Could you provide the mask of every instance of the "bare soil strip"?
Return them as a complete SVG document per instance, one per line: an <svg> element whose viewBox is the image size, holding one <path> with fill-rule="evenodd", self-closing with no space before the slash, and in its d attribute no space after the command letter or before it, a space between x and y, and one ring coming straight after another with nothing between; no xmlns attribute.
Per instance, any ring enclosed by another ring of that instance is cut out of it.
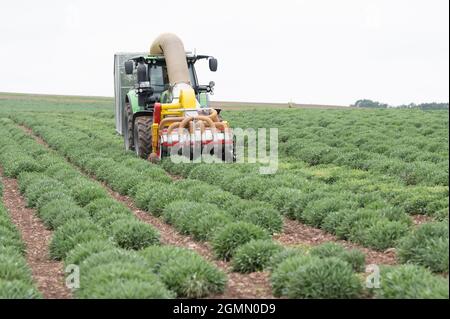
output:
<svg viewBox="0 0 450 319"><path fill-rule="evenodd" d="M248 274L243 274L232 272L231 267L227 262L220 260L216 260L213 255L211 247L208 244L196 241L192 237L179 234L173 227L165 223L163 220L152 215L148 212L138 209L131 198L120 194L114 191L104 183L99 181L93 176L89 175L78 166L66 159L70 163L84 175L87 177L97 181L104 187L113 198L127 206L134 214L139 219L157 228L160 233L162 243L190 249L196 252L228 274L228 283L225 291L222 295L209 296L209 298L237 298L242 299L263 298L267 299L274 298L271 291L268 272L256 272ZM32 130L24 126L20 126L23 130L36 140L40 144L51 150L53 149L41 138L35 135Z"/></svg>
<svg viewBox="0 0 450 319"><path fill-rule="evenodd" d="M344 240L340 240L335 236L323 230L306 225L295 220L284 217L283 220L283 228L282 232L273 236L273 239L285 246L305 245L310 246L317 245L328 242L336 242L341 244L345 247L351 249L357 249L366 254L366 264L368 265L372 264L383 265L381 264L390 265L397 264L396 257L396 252L394 248L390 248L383 252L378 251ZM178 175L173 175L167 172L174 182L184 178Z"/></svg>
<svg viewBox="0 0 450 319"><path fill-rule="evenodd" d="M31 269L33 277L39 290L45 298L52 299L66 299L71 298L71 292L65 285L65 280L63 262L52 260L49 256L49 248L52 232L47 229L36 215L35 210L26 207L26 203L19 190L17 180L5 177L2 177L4 186L3 193L3 202L10 215L13 222L18 228L26 247L26 259ZM1 168L0 174L2 174Z"/></svg>
<svg viewBox="0 0 450 319"><path fill-rule="evenodd" d="M164 244L173 245L190 249L195 251L227 273L229 278L228 287L223 295L214 296L214 298L272 298L271 288L268 279L268 273L261 272L257 272L245 275L238 273L232 272L230 265L224 261L214 259L211 247L206 243L195 241L192 237L180 234L171 226L167 224L161 219L152 215L145 211L138 209L131 198L120 194L112 190L106 185L102 183L105 188L114 199L123 203L134 213L136 217L145 222L152 225L159 230L161 237L161 242Z"/></svg>
<svg viewBox="0 0 450 319"><path fill-rule="evenodd" d="M389 249L383 252L378 251L364 247L360 245L343 240L340 240L335 236L320 229L308 226L297 221L286 218L284 218L283 232L274 236L273 238L282 244L287 246L304 245L316 245L328 242L337 242L348 248L354 248L359 250L366 254L366 264L375 264L380 265L385 264L389 265L396 264L396 255L394 249Z"/></svg>
<svg viewBox="0 0 450 319"><path fill-rule="evenodd" d="M413 225L417 227L425 223L431 222L434 220L433 217L430 216L417 214L412 216Z"/></svg>

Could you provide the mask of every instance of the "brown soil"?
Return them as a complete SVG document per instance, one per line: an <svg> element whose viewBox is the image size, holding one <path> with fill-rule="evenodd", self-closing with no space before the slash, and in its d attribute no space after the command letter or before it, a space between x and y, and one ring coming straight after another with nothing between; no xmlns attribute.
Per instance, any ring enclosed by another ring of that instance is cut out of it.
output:
<svg viewBox="0 0 450 319"><path fill-rule="evenodd" d="M165 223L163 220L137 208L131 198L120 194L110 189L106 184L101 183L113 198L125 204L135 215L139 219L157 228L161 236L161 242L164 244L187 248L193 250L208 260L227 273L229 278L227 287L224 294L211 297L214 298L273 298L268 278L268 273L258 272L246 275L238 273L232 272L230 265L227 262L215 259L210 246L206 243L195 241L192 237L179 234L173 227Z"/></svg>
<svg viewBox="0 0 450 319"><path fill-rule="evenodd" d="M29 128L23 125L19 125L17 126L26 132L30 137L34 138L34 139L37 143L42 145L51 150L51 147L40 137L34 134L34 132Z"/></svg>
<svg viewBox="0 0 450 319"><path fill-rule="evenodd" d="M412 217L413 223L415 226L419 226L425 223L433 221L433 218L429 216L425 215L413 215Z"/></svg>
<svg viewBox="0 0 450 319"><path fill-rule="evenodd" d="M71 292L65 285L65 279L62 262L52 260L49 256L49 245L51 238L52 232L46 229L36 214L34 210L26 207L26 203L19 191L17 181L14 179L4 177L2 180L4 185L3 194L3 201L5 206L9 212L13 222L18 228L26 247L26 259L32 271L32 274L38 288L45 298L57 299L64 299L71 298Z"/></svg>
<svg viewBox="0 0 450 319"><path fill-rule="evenodd" d="M387 264L391 265L396 263L395 249L389 249L383 252L373 250L344 240L340 240L335 236L324 231L323 230L308 226L297 221L285 218L284 223L283 232L279 234L274 235L274 239L286 246L301 245L307 245L309 246L321 244L327 242L338 242L347 248L358 249L366 254L366 264Z"/></svg>
<svg viewBox="0 0 450 319"><path fill-rule="evenodd" d="M62 102L83 103L88 104L106 102L113 102L113 98L105 97L97 96L99 97L89 96L78 96L74 95L70 96L58 95L38 94L16 93L0 92L0 100L34 100L52 102Z"/></svg>
<svg viewBox="0 0 450 319"><path fill-rule="evenodd" d="M162 243L190 249L196 252L228 274L228 283L225 291L222 295L210 296L210 298L245 298L249 299L256 298L273 298L269 281L269 274L265 272L257 272L249 274L243 274L232 272L231 267L227 262L215 259L211 248L208 244L196 241L192 237L179 234L174 228L158 218L145 211L138 209L131 198L120 194L112 190L105 183L99 182L109 193L114 199L125 204L135 215L139 219L157 228L160 233ZM43 139L35 135L32 130L24 126L19 126L26 132L35 139L38 143L51 149ZM74 164L71 164L83 174L92 179L96 180L94 177L87 174L80 168Z"/></svg>

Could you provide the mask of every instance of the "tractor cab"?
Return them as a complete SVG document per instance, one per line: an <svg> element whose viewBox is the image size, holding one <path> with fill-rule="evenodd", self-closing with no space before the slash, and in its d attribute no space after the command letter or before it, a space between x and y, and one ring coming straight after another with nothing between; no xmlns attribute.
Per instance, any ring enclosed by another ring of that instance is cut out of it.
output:
<svg viewBox="0 0 450 319"><path fill-rule="evenodd" d="M124 134L126 104L129 104L133 113L142 112L152 112L155 103L171 103L178 94L177 90L170 86L165 59L163 55L146 55L143 53L116 53L114 59L115 98L116 130L119 134ZM212 80L208 85L200 85L197 76L195 68L195 63L206 58L209 62L209 67L212 72L217 71L217 60L211 56L203 55L195 55L187 52L186 56L189 73L190 86L194 89L197 100L202 108L209 108L209 95L213 93L213 89L215 84Z"/></svg>
<svg viewBox="0 0 450 319"><path fill-rule="evenodd" d="M171 103L174 98L178 98L177 86L171 86L169 81L168 72L164 56L160 55L153 56L149 55L147 56L140 56L134 57L125 62L125 71L127 75L135 76L136 80L135 85L136 94L138 94L139 106L144 109L152 109L155 103ZM198 82L194 64L201 59L208 59L214 62L210 62L210 70L214 72L217 68L217 61L213 57L201 55L203 56L192 55L188 53L186 56L189 75L189 81L188 85L193 88L197 99L202 107L208 107L208 95L213 93L214 82L211 81L208 85L200 85Z"/></svg>
<svg viewBox="0 0 450 319"><path fill-rule="evenodd" d="M171 90L170 84L168 76L167 67L164 60L160 63L150 64L148 66L148 73L150 85L153 89L153 94L157 102L166 103L171 103L173 99L173 93ZM195 89L196 96L202 107L208 107L208 102L207 93L211 93L213 91L207 89L205 90L198 84L197 79L194 63L190 62L188 65L189 74L191 87Z"/></svg>

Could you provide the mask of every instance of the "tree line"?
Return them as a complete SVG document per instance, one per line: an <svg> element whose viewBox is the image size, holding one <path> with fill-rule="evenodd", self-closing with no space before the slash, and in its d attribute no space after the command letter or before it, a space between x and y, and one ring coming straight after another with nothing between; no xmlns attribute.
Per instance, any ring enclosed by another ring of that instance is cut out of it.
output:
<svg viewBox="0 0 450 319"><path fill-rule="evenodd" d="M365 108L398 108L421 109L427 110L444 109L449 109L449 103L436 103L438 102L424 103L416 104L414 103L398 105L399 106L392 106L385 103L380 103L382 102L375 101L368 99L360 99L350 106L354 107Z"/></svg>

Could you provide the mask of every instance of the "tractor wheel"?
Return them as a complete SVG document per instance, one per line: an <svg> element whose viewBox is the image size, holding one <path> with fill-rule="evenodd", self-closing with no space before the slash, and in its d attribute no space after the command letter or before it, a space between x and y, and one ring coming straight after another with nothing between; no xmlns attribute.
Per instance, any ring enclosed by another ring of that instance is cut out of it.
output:
<svg viewBox="0 0 450 319"><path fill-rule="evenodd" d="M236 161L236 138L237 137L233 136L233 142L230 148L230 145L223 145L222 158L223 161L229 163L237 162Z"/></svg>
<svg viewBox="0 0 450 319"><path fill-rule="evenodd" d="M161 146L161 159L166 157L170 156L170 151L168 147L166 146L161 145L160 148Z"/></svg>
<svg viewBox="0 0 450 319"><path fill-rule="evenodd" d="M221 157L222 161L226 162L227 163L231 163L236 162L236 156L234 147L234 143L232 147L231 147L228 145L223 145L222 155Z"/></svg>
<svg viewBox="0 0 450 319"><path fill-rule="evenodd" d="M136 118L134 128L134 143L136 155L144 159L148 159L152 149L152 136L151 134L152 118L147 116L144 116Z"/></svg>
<svg viewBox="0 0 450 319"><path fill-rule="evenodd" d="M133 114L130 103L127 102L125 108L125 114L124 123L125 121L124 140L125 148L128 152L130 150L134 150L133 128Z"/></svg>

